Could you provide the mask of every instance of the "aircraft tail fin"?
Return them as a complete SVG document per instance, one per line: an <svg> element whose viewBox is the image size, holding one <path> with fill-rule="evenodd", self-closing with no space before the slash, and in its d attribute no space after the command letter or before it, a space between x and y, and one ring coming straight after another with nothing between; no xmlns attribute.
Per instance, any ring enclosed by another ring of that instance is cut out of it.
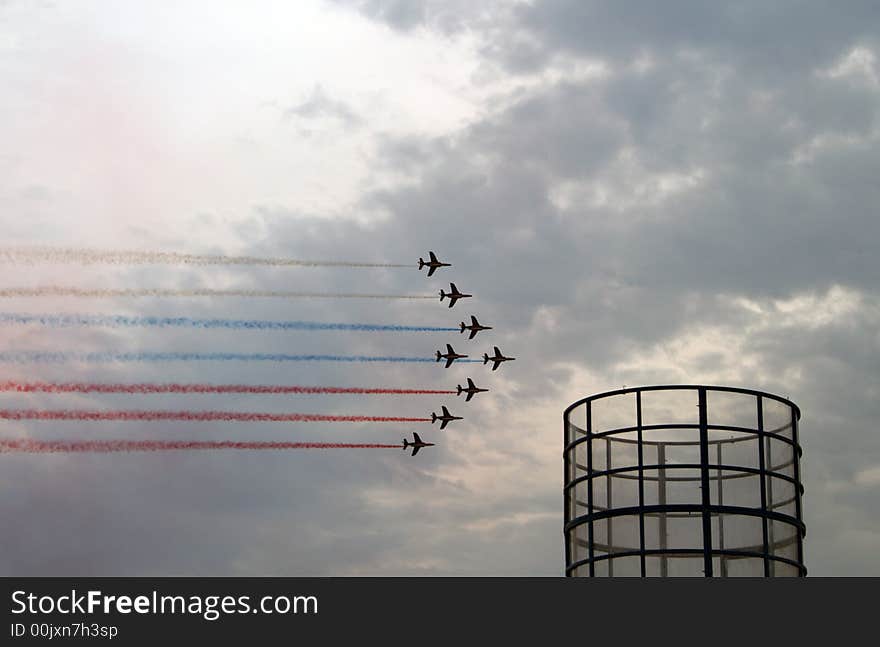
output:
<svg viewBox="0 0 880 647"><path fill-rule="evenodd" d="M460 325L460 332L463 333L466 327L464 322L461 322Z"/></svg>
<svg viewBox="0 0 880 647"><path fill-rule="evenodd" d="M461 395L461 394L463 390L461 385L457 385L457 395Z"/></svg>
<svg viewBox="0 0 880 647"><path fill-rule="evenodd" d="M483 356L483 364L485 365L488 363L489 359L489 357L487 353L484 353Z"/></svg>
<svg viewBox="0 0 880 647"><path fill-rule="evenodd" d="M419 259L419 268L420 270L424 268L425 264L425 263L421 257Z"/></svg>
<svg viewBox="0 0 880 647"><path fill-rule="evenodd" d="M437 418L437 416L435 412L432 412L431 416L432 420L432 424L434 424L436 422Z"/></svg>
<svg viewBox="0 0 880 647"><path fill-rule="evenodd" d="M439 362L441 358L441 353L438 349L436 352L436 362Z"/></svg>
<svg viewBox="0 0 880 647"><path fill-rule="evenodd" d="M439 293L440 295L440 301L442 302L448 295L441 289Z"/></svg>

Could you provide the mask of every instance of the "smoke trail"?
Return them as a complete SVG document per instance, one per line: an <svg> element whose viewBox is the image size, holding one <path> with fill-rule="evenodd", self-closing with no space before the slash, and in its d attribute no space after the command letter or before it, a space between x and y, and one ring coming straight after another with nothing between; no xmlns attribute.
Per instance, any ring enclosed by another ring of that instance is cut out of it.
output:
<svg viewBox="0 0 880 647"><path fill-rule="evenodd" d="M14 325L37 324L52 327L94 326L111 327L184 327L206 329L324 331L337 330L371 332L391 331L396 332L455 332L460 329L453 327L412 326L385 324L340 323L329 323L298 321L239 320L229 319L197 319L186 317L177 317L81 315L77 314L61 315L0 313L0 324Z"/></svg>
<svg viewBox="0 0 880 647"><path fill-rule="evenodd" d="M271 353L256 353L252 354L230 353L166 352L141 352L125 353L97 352L85 353L42 351L0 351L0 362L9 363L62 363L71 362L94 363L123 362L200 361L270 361L274 362L307 361L351 362L366 363L392 362L397 363L436 363L434 357L362 356L314 355L294 355ZM455 362L472 363L481 363L479 359L460 359Z"/></svg>
<svg viewBox="0 0 880 647"><path fill-rule="evenodd" d="M136 383L132 384L112 383L59 383L0 381L0 392L43 393L112 393L145 394L179 393L192 394L215 394L236 393L259 394L350 394L373 395L427 395L456 394L454 390L402 389L380 388L332 387L285 385L202 384L158 383Z"/></svg>
<svg viewBox="0 0 880 647"><path fill-rule="evenodd" d="M418 300L427 299L436 299L435 295L364 294L358 293L300 292L257 290L229 290L195 289L182 290L170 289L84 289L61 286L44 286L33 288L12 288L0 289L0 298L33 297L46 297L53 296L83 298L120 298L131 297L135 298L146 297L172 298L220 297L271 298L287 299L304 298L382 299Z"/></svg>
<svg viewBox="0 0 880 647"><path fill-rule="evenodd" d="M0 419L11 420L54 420L77 421L166 421L170 420L196 422L213 421L242 422L431 422L431 418L378 416L283 413L216 411L197 411L125 410L57 410L19 409L0 409Z"/></svg>
<svg viewBox="0 0 880 647"><path fill-rule="evenodd" d="M270 266L392 268L415 267L416 263L400 264L339 261L323 260L301 260L285 258L266 258L246 256L200 255L171 252L159 252L116 250L100 250L81 248L60 248L36 246L34 247L10 247L0 248L0 262L22 263L20 262L75 263L84 265L107 264L117 265L124 264L159 264L204 266L219 265L247 265Z"/></svg>
<svg viewBox="0 0 880 647"><path fill-rule="evenodd" d="M40 454L93 452L101 453L148 451L229 449L244 450L330 449L399 449L400 445L391 444L361 443L284 442L266 441L245 442L241 441L174 441L128 440L62 441L44 441L29 439L1 439L0 444L0 453L36 453Z"/></svg>

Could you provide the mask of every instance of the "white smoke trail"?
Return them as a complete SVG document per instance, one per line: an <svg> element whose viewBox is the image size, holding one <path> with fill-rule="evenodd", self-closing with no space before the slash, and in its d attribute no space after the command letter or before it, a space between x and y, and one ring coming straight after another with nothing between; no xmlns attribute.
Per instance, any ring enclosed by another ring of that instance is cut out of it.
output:
<svg viewBox="0 0 880 647"><path fill-rule="evenodd" d="M61 248L37 246L33 247L0 247L0 262L25 263L73 263L85 265L108 264L118 265L125 264L158 264L206 266L213 265L239 265L329 267L363 267L386 268L415 267L415 264L397 264L318 260L303 260L284 258L267 258L247 256L201 255L172 252L160 252L113 250L99 250L83 248Z"/></svg>
<svg viewBox="0 0 880 647"><path fill-rule="evenodd" d="M43 286L32 288L8 288L0 289L0 298L39 297L111 298L136 298L147 297L170 298L229 297L294 299L295 298L397 299L407 300L420 299L436 299L435 295L409 295L307 292L233 289L229 290L199 289L85 289L61 286Z"/></svg>

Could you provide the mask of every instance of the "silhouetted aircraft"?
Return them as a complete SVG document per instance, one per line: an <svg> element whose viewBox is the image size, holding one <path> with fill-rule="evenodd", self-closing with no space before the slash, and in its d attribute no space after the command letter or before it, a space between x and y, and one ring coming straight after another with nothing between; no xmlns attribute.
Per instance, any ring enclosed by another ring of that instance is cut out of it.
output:
<svg viewBox="0 0 880 647"><path fill-rule="evenodd" d="M462 321L460 324L460 332L463 333L466 329L471 331L468 339L473 339L479 331L493 329L489 326L484 326L480 325L475 316L471 315L471 325L467 325Z"/></svg>
<svg viewBox="0 0 880 647"><path fill-rule="evenodd" d="M472 379L471 378L467 378L468 387L464 389L461 385L457 385L457 395L461 395L463 392L468 394L466 398L466 402L469 402L473 396L477 393L482 392L487 392L490 390L476 387Z"/></svg>
<svg viewBox="0 0 880 647"><path fill-rule="evenodd" d="M450 293L445 293L441 288L440 293L440 299L441 303L446 297L450 299L449 307L452 308L455 304L458 299L463 298L471 297L474 295L459 292L457 288L454 283L450 283L450 287L451 289Z"/></svg>
<svg viewBox="0 0 880 647"><path fill-rule="evenodd" d="M455 359L459 359L468 357L467 355L459 354L455 353L451 345L452 344L447 344L447 353L443 354L438 350L436 352L436 361L439 362L442 358L446 358L446 364L445 368L449 368L451 366Z"/></svg>
<svg viewBox="0 0 880 647"><path fill-rule="evenodd" d="M427 274L428 277L432 276L436 269L440 267L448 267L452 264L440 262L433 251L429 251L429 256L430 258L429 262L425 262L420 256L419 261L419 270L423 269L426 266L430 268Z"/></svg>
<svg viewBox="0 0 880 647"><path fill-rule="evenodd" d="M492 371L496 370L502 362L507 361L515 360L517 358L511 357L506 357L502 355L498 347L494 345L494 351L495 355L491 357L487 354L484 353L483 358L483 363L484 365L491 361L493 362L493 366Z"/></svg>
<svg viewBox="0 0 880 647"><path fill-rule="evenodd" d="M403 450L407 450L407 447L412 447L413 449L411 456L415 456L422 447L430 446L434 446L434 443L429 443L423 442L417 433L413 432L414 440L410 443L405 437L403 440Z"/></svg>
<svg viewBox="0 0 880 647"><path fill-rule="evenodd" d="M432 424L438 420L440 420L441 424L440 428L441 430L445 429L446 425L453 420L460 420L464 418L451 415L446 406L442 406L442 415L439 416L435 413L433 411L431 415L432 419Z"/></svg>

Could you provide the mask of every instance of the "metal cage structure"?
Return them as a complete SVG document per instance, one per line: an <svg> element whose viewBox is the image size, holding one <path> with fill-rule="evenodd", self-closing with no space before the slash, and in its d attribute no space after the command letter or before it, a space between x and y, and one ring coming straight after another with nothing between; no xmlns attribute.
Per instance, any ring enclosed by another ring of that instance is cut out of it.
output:
<svg viewBox="0 0 880 647"><path fill-rule="evenodd" d="M802 487L800 475L801 449L798 442L799 407L787 399L759 391L730 387L694 385L663 385L621 389L593 395L573 403L564 412L564 457L565 559L567 576L805 577L803 554Z"/></svg>

